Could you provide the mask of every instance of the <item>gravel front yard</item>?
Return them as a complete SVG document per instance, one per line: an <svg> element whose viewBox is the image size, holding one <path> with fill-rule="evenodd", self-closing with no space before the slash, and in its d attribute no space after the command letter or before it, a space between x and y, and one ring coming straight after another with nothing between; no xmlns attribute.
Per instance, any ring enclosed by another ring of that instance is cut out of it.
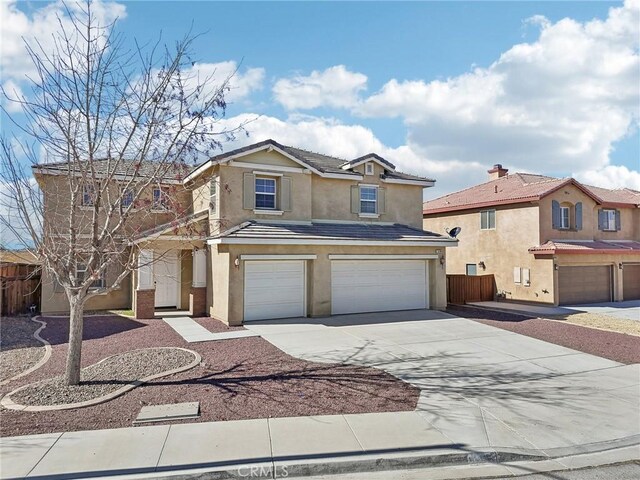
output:
<svg viewBox="0 0 640 480"><path fill-rule="evenodd" d="M33 337L33 333L41 326L27 317L5 317L0 322L0 382L6 380L27 370L36 364L45 355L45 349L42 343Z"/></svg>
<svg viewBox="0 0 640 480"><path fill-rule="evenodd" d="M130 426L143 405L200 401L201 415L197 421L217 421L273 417L414 410L420 391L378 369L354 366L305 362L288 356L261 338L253 337L202 343L188 343L161 320L135 320L114 316L86 318L85 325L82 365L89 366L108 356L137 349L157 347L180 347L196 351L202 356L202 364L190 370L151 381L109 402L79 409L42 412L23 412L1 409L1 436L7 436ZM42 334L53 346L52 357L44 366L31 374L0 387L0 396L20 386L61 375L64 371L68 330L67 319L45 318L47 325ZM212 332L228 331L228 327L213 319L203 318L196 321Z"/></svg>
<svg viewBox="0 0 640 480"><path fill-rule="evenodd" d="M582 326L632 335L640 336L640 322L631 320L615 318L604 314L588 313L574 313L576 314L553 316L548 318L563 321L573 324Z"/></svg>
<svg viewBox="0 0 640 480"><path fill-rule="evenodd" d="M584 327L559 321L524 316L517 314L465 307L449 307L447 312L458 316L475 320L482 323L570 348L579 351L595 355L625 364L640 363L640 337L615 332Z"/></svg>
<svg viewBox="0 0 640 480"><path fill-rule="evenodd" d="M65 384L63 376L59 376L33 384L11 395L11 400L18 404L28 406L61 405L89 401L109 394L137 380L188 365L195 360L194 355L184 350L172 348L153 348L129 352L112 356L100 362L82 369L80 385L70 386Z"/></svg>

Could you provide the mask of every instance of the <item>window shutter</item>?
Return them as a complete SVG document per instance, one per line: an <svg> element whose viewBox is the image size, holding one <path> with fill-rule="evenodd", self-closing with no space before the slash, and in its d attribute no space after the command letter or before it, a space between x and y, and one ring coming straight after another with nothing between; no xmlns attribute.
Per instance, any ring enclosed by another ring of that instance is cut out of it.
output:
<svg viewBox="0 0 640 480"><path fill-rule="evenodd" d="M621 229L621 217L620 212L619 210L615 210L615 221L616 231L620 231Z"/></svg>
<svg viewBox="0 0 640 480"><path fill-rule="evenodd" d="M582 202L578 202L575 206L575 226L576 230L582 230Z"/></svg>
<svg viewBox="0 0 640 480"><path fill-rule="evenodd" d="M251 173L244 173L243 186L243 209L247 209L252 210L255 208L255 175Z"/></svg>
<svg viewBox="0 0 640 480"><path fill-rule="evenodd" d="M355 185L351 186L351 212L356 214L360 213L360 200L359 187L358 185Z"/></svg>
<svg viewBox="0 0 640 480"><path fill-rule="evenodd" d="M378 188L377 191L377 213L380 215L386 213L385 208L386 210L386 189L384 188Z"/></svg>
<svg viewBox="0 0 640 480"><path fill-rule="evenodd" d="M138 266L137 270L138 276L138 283L137 290L148 290L154 288L153 262L154 258L154 250L140 250L138 256Z"/></svg>
<svg viewBox="0 0 640 480"><path fill-rule="evenodd" d="M291 211L292 208L291 203L291 177L281 177L280 194L280 210L287 211Z"/></svg>
<svg viewBox="0 0 640 480"><path fill-rule="evenodd" d="M606 213L604 210L600 209L598 211L598 229L602 231L606 229L606 224L607 220L606 217Z"/></svg>
<svg viewBox="0 0 640 480"><path fill-rule="evenodd" d="M560 205L558 201L554 200L552 202L552 228L555 229L559 229L561 225L561 218Z"/></svg>

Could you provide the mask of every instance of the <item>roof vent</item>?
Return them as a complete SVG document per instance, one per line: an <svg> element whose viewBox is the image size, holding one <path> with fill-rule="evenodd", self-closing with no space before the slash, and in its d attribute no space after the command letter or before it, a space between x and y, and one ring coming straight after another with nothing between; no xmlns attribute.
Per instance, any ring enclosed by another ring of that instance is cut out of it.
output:
<svg viewBox="0 0 640 480"><path fill-rule="evenodd" d="M489 178L489 180L493 180L506 176L508 172L508 169L503 168L501 164L495 164L492 169L488 170Z"/></svg>

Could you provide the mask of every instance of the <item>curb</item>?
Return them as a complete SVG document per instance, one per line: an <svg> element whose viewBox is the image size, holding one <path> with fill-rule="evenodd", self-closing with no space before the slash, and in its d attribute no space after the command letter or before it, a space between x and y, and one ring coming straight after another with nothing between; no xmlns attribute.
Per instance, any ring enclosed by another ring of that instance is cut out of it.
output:
<svg viewBox="0 0 640 480"><path fill-rule="evenodd" d="M4 385L29 374L37 370L47 363L52 354L52 349L51 344L40 336L40 332L46 327L46 322L38 319L40 316L29 319L40 324L40 327L34 332L32 336L43 344L45 349L45 352L42 358L34 365L28 369L14 376L0 382L0 386Z"/></svg>
<svg viewBox="0 0 640 480"><path fill-rule="evenodd" d="M156 347L153 349L176 349L188 352L194 355L194 360L185 366L169 370L139 379L132 382L106 395L86 401L69 404L37 406L28 406L19 404L12 401L10 397L14 394L35 384L30 384L22 386L5 395L0 401L0 405L7 409L14 410L32 412L63 410L79 408L100 404L111 400L149 381L182 372L193 368L200 364L202 360L201 356L197 352L179 347ZM105 358L92 365L97 365L122 354L116 354ZM149 349L140 349L144 351Z"/></svg>
<svg viewBox="0 0 640 480"><path fill-rule="evenodd" d="M390 478L394 478L392 472L404 470L456 467L456 471L451 470L451 476L444 477L438 474L438 478L503 478L495 470L477 473L479 468L489 469L505 464L512 465L522 462L527 463L529 472L533 473L554 470L548 466L550 461L556 463L555 470L563 469L561 459L590 455L582 451L561 455L560 448L553 456L505 450L493 450L489 448L467 449L459 447L459 451L452 453L438 453L434 449L430 455L417 450L400 453L390 453L383 455L361 452L336 456L318 454L309 456L253 459L243 463L242 461L206 463L160 467L118 469L103 471L46 475L48 480L57 480L93 477L98 478L113 478L117 476L125 476L129 479L165 478L173 480L219 480L249 478L277 479L282 478L318 477L328 475L337 475L364 474L378 472L388 472ZM604 460L595 459L597 466L638 460L634 449L629 455L624 452L625 448L640 446L640 435L620 440L635 441L624 446L613 446L590 452L594 454L605 454ZM469 469L469 475L459 475L465 467ZM443 447L439 450L451 452L450 448ZM424 474L424 478L431 478L427 470ZM607 451L611 454L607 460L606 456ZM621 460L619 451L625 457Z"/></svg>

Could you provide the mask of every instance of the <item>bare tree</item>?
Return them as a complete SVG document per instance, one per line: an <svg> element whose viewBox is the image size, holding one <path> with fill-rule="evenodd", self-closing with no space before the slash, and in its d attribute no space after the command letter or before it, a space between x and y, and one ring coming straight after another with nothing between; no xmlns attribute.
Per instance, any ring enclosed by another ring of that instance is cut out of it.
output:
<svg viewBox="0 0 640 480"><path fill-rule="evenodd" d="M2 92L7 99L18 103L23 117L12 116L4 109L4 114L13 121L15 134L1 139L0 151L3 182L0 198L3 213L0 217L3 227L38 256L46 273L63 289L69 302L70 320L69 344L65 377L69 385L79 384L84 308L88 299L117 289L136 267L135 239L151 210L162 209L165 221L175 221L188 213L187 202L181 202L182 180L197 160L209 156L237 131L221 128L219 121L225 114L229 78L213 86L210 78L196 78L189 50L195 37L189 34L171 49L155 43L128 48L112 24L100 25L91 1L65 9L71 23L60 21L59 31L51 38L25 43L36 74L29 79L31 94L17 98L9 92ZM117 277L107 285L103 280L107 271L117 272Z"/></svg>

